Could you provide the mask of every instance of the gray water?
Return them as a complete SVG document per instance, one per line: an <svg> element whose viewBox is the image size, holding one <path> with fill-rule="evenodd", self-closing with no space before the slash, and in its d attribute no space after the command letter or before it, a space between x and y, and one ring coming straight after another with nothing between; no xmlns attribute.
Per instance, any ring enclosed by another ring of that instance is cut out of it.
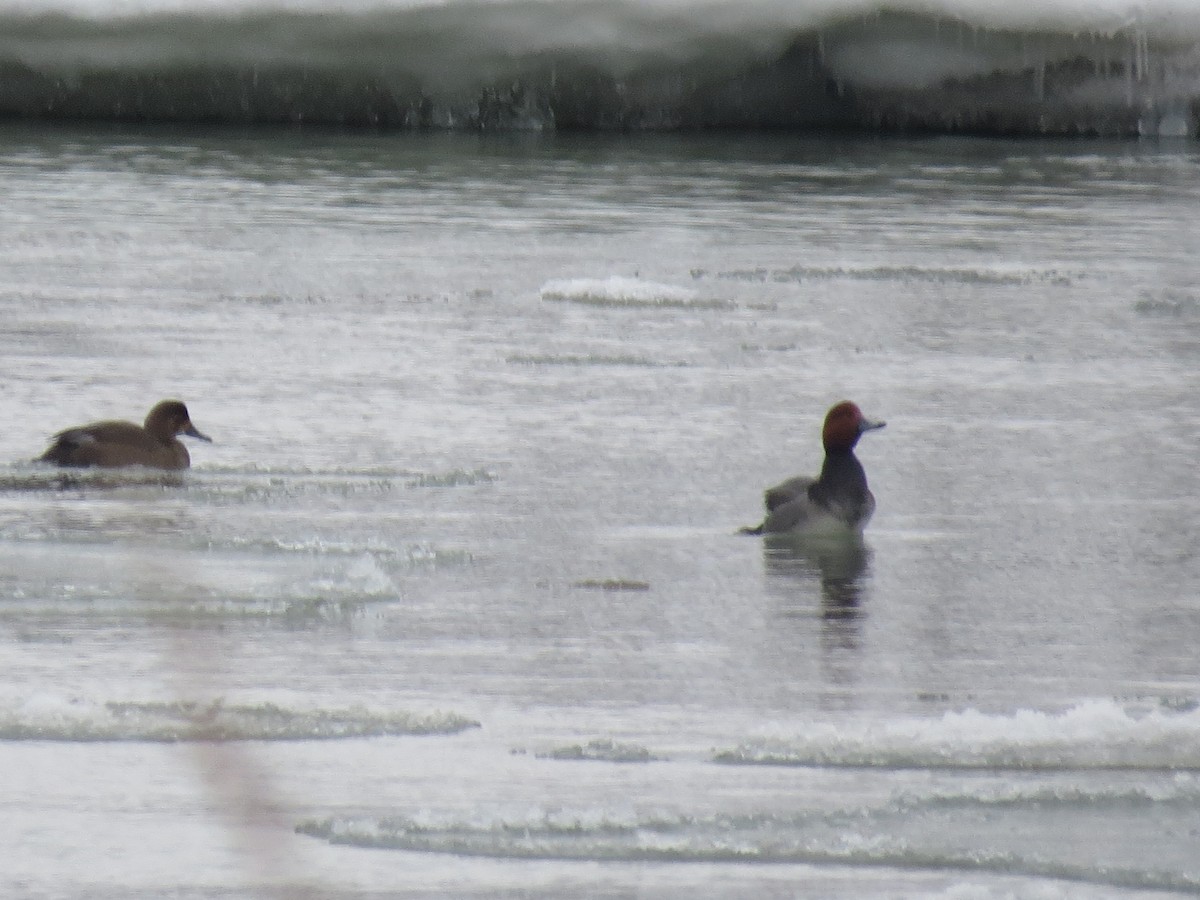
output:
<svg viewBox="0 0 1200 900"><path fill-rule="evenodd" d="M5 825L0 893L26 897L1119 897L1200 893L1200 559L1197 555L1200 322L1200 154L1195 144L743 137L568 138L7 128L0 131L0 410L0 794ZM735 531L760 519L763 487L819 468L823 412L844 397L890 423L858 447L879 505L862 546L769 546ZM212 444L191 443L193 468L179 479L146 472L64 474L31 462L56 430L100 418L140 419L155 400L181 397Z"/></svg>

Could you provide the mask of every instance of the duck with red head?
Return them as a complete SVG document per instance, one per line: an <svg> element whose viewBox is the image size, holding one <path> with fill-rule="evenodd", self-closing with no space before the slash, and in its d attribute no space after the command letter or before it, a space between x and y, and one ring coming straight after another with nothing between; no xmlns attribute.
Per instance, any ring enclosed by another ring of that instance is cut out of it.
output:
<svg viewBox="0 0 1200 900"><path fill-rule="evenodd" d="M860 534L875 510L875 500L868 487L864 469L853 452L860 437L868 431L884 427L886 423L866 419L857 405L847 400L833 406L826 415L822 433L825 460L819 477L797 476L765 491L766 518L758 527L742 529L747 534L769 534L848 530Z"/></svg>
<svg viewBox="0 0 1200 900"><path fill-rule="evenodd" d="M198 431L192 423L185 404L177 400L164 400L154 406L141 426L125 421L101 421L64 430L54 436L54 442L38 460L65 467L97 467L112 468L136 466L168 470L180 470L190 467L190 457L187 449L177 438L181 433L210 443L212 439Z"/></svg>

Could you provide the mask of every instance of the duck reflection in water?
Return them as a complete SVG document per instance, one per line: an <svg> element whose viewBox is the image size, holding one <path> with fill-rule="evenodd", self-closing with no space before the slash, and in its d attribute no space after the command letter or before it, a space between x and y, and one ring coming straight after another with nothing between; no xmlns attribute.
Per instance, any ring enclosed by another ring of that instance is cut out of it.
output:
<svg viewBox="0 0 1200 900"><path fill-rule="evenodd" d="M776 579L811 583L815 578L820 586L820 614L823 619L831 621L857 619L861 614L861 598L864 581L869 569L870 551L859 535L817 538L786 534L774 534L764 538L764 564L768 576Z"/></svg>
<svg viewBox="0 0 1200 900"><path fill-rule="evenodd" d="M763 548L764 570L770 590L781 600L781 616L800 620L816 618L820 668L825 686L821 702L833 708L853 707L854 685L860 678L860 652L865 613L862 601L865 583L869 580L870 551L859 535L844 535L839 539L803 537L786 534L766 536ZM814 588L819 586L819 602L814 604Z"/></svg>

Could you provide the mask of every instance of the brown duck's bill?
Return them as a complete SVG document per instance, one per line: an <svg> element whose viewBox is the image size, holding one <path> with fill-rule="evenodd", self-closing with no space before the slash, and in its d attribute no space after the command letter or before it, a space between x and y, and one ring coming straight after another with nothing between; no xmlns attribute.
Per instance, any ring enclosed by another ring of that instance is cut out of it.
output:
<svg viewBox="0 0 1200 900"><path fill-rule="evenodd" d="M886 427L886 421L873 421L864 419L860 425L860 432L879 429Z"/></svg>
<svg viewBox="0 0 1200 900"><path fill-rule="evenodd" d="M212 439L208 436L202 433L192 425L189 422L189 426L181 433L211 443Z"/></svg>

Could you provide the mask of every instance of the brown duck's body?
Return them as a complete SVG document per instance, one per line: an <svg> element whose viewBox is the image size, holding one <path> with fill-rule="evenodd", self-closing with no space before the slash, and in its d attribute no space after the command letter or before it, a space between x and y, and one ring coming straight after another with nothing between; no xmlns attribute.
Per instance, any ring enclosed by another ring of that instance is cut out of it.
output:
<svg viewBox="0 0 1200 900"><path fill-rule="evenodd" d="M184 434L206 441L212 440L199 432L191 422L186 406L178 400L166 400L157 404L147 416L143 426L124 421L101 421L64 430L55 435L54 442L38 460L66 467L100 467L111 468L135 466L169 470L187 469L190 465L190 456L186 447L178 440L177 435Z"/></svg>

